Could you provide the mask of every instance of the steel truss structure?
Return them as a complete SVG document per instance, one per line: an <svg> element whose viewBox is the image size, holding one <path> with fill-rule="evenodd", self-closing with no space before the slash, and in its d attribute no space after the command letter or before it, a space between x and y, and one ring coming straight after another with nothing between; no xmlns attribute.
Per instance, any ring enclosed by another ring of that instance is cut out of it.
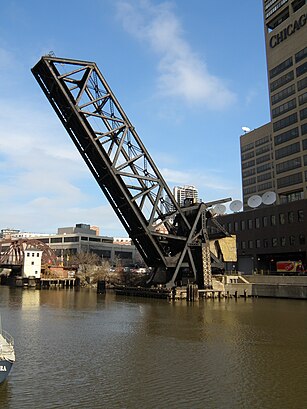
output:
<svg viewBox="0 0 307 409"><path fill-rule="evenodd" d="M170 190L130 121L95 63L91 62L59 58L50 55L44 57L32 68L32 72L112 207L147 265L153 268L153 282L174 286L187 270L201 288L211 283L207 276L211 273L209 242L206 225L207 218L212 216L208 210L211 204L199 203L181 208L174 198Z"/></svg>

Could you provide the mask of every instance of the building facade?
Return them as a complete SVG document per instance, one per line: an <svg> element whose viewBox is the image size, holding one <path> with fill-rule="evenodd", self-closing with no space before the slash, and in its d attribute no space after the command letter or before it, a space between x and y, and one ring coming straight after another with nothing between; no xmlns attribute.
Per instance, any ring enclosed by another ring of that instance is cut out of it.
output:
<svg viewBox="0 0 307 409"><path fill-rule="evenodd" d="M277 195L277 204L288 203L296 200L307 199L307 40L307 7L306 0L264 0L263 4L266 51L271 122L258 129L241 136L240 141L242 166L243 201L246 209L248 198L254 194L260 194L272 189Z"/></svg>
<svg viewBox="0 0 307 409"><path fill-rule="evenodd" d="M185 200L190 200L194 202L198 202L198 191L195 186L190 185L187 185L183 186L175 186L173 189L173 194L175 198L175 199L180 206L184 206L185 202Z"/></svg>

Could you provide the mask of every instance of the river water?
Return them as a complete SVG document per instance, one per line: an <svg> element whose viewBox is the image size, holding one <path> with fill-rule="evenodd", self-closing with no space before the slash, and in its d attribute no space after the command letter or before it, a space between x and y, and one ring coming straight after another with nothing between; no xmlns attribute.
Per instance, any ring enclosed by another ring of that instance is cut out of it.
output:
<svg viewBox="0 0 307 409"><path fill-rule="evenodd" d="M53 408L108 408L146 409L157 408L177 409L218 408L259 408L264 409L307 408L306 376L307 370L307 301L269 299L205 300L192 304L135 298L124 298L113 294L97 295L95 291L87 289L25 290L0 286L0 311L4 328L14 336L17 360L7 381L0 386L0 409Z"/></svg>

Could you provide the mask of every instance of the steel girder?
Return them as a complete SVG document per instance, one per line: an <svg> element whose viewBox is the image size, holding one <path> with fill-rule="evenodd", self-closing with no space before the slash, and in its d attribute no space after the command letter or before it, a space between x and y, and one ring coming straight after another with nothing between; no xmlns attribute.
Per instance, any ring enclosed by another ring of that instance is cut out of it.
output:
<svg viewBox="0 0 307 409"><path fill-rule="evenodd" d="M203 273L201 267L201 246L208 245L205 222L206 206L203 202L188 209L180 208L154 162L109 86L94 62L82 61L45 56L32 68L32 72L111 205L148 266L153 267L156 280L173 285L181 269L188 268L202 287Z"/></svg>

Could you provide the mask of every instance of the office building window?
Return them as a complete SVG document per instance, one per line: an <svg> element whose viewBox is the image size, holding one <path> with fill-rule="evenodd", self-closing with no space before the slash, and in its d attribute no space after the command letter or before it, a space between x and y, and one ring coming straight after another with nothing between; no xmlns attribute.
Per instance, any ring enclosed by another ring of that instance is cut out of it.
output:
<svg viewBox="0 0 307 409"><path fill-rule="evenodd" d="M255 218L255 226L256 228L260 228L260 219L259 218Z"/></svg>
<svg viewBox="0 0 307 409"><path fill-rule="evenodd" d="M296 100L295 98L277 107L272 110L272 117L275 118L295 108L296 108Z"/></svg>
<svg viewBox="0 0 307 409"><path fill-rule="evenodd" d="M281 238L280 236L280 245L281 247L285 247L286 245L286 237L282 236Z"/></svg>
<svg viewBox="0 0 307 409"><path fill-rule="evenodd" d="M244 231L246 226L245 221L246 220L241 220L241 231Z"/></svg>
<svg viewBox="0 0 307 409"><path fill-rule="evenodd" d="M257 183L262 182L266 180L271 179L272 175L271 172L269 172L264 174L263 174L257 177L257 182L259 182Z"/></svg>
<svg viewBox="0 0 307 409"><path fill-rule="evenodd" d="M298 127L294 127L296 128L291 129L288 131L282 133L274 137L274 144L277 145L278 145L293 139L299 136L299 131Z"/></svg>
<svg viewBox="0 0 307 409"><path fill-rule="evenodd" d="M243 178L251 176L255 174L255 168L251 168L251 169L246 170L242 172L242 176Z"/></svg>
<svg viewBox="0 0 307 409"><path fill-rule="evenodd" d="M271 148L270 144L266 144L268 145L261 146L261 147L256 149L256 156L260 155L267 152L271 150Z"/></svg>
<svg viewBox="0 0 307 409"><path fill-rule="evenodd" d="M288 214L288 221L289 223L293 223L294 221L294 213L293 211L289 211Z"/></svg>
<svg viewBox="0 0 307 409"><path fill-rule="evenodd" d="M287 156L291 155L295 153L300 152L300 143L298 142L293 144L285 146L285 147L277 149L275 153L275 159L277 160Z"/></svg>
<svg viewBox="0 0 307 409"><path fill-rule="evenodd" d="M255 242L256 248L260 248L261 246L261 242L258 238Z"/></svg>
<svg viewBox="0 0 307 409"><path fill-rule="evenodd" d="M58 238L51 238L50 241L52 243L62 243L62 237Z"/></svg>
<svg viewBox="0 0 307 409"><path fill-rule="evenodd" d="M294 185L300 183L304 182L303 181L302 172L298 173L281 178L277 179L277 187L280 188L281 188Z"/></svg>
<svg viewBox="0 0 307 409"><path fill-rule="evenodd" d="M268 217L267 216L263 216L262 221L263 227L267 227L268 225Z"/></svg>
<svg viewBox="0 0 307 409"><path fill-rule="evenodd" d="M246 188L243 189L244 196L245 195L252 194L256 192L256 187L254 186Z"/></svg>
<svg viewBox="0 0 307 409"><path fill-rule="evenodd" d="M304 123L301 127L301 134L303 135L307 134L307 122L305 125ZM306 149L305 147L304 149Z"/></svg>
<svg viewBox="0 0 307 409"><path fill-rule="evenodd" d="M267 190L272 188L272 182L268 182L264 183L258 185L258 190L260 191Z"/></svg>
<svg viewBox="0 0 307 409"><path fill-rule="evenodd" d="M292 2L292 6L293 12L295 12L305 5L306 4L306 0L295 0ZM303 49L302 51L304 51Z"/></svg>
<svg viewBox="0 0 307 409"><path fill-rule="evenodd" d="M248 242L248 248L251 249L253 248L253 242L254 241L250 240Z"/></svg>
<svg viewBox="0 0 307 409"><path fill-rule="evenodd" d="M286 84L294 80L294 71L290 71L290 72L280 77L276 80L271 83L270 86L270 91L272 92L276 90Z"/></svg>
<svg viewBox="0 0 307 409"><path fill-rule="evenodd" d="M271 226L275 226L276 224L276 216L275 215L271 215L270 219L271 221Z"/></svg>
<svg viewBox="0 0 307 409"><path fill-rule="evenodd" d="M287 7L270 21L267 25L268 32L272 31L274 29L289 17L289 7ZM283 5L289 1L287 0L280 0L275 6L266 13L265 12L265 17L266 19L270 17L272 15Z"/></svg>
<svg viewBox="0 0 307 409"><path fill-rule="evenodd" d="M274 132L275 132L286 127L291 125L297 122L298 118L297 117L297 113L294 113L280 120L273 123L273 128Z"/></svg>
<svg viewBox="0 0 307 409"><path fill-rule="evenodd" d="M299 105L302 105L306 103L307 101L307 92L306 92L302 94L298 97L299 103Z"/></svg>
<svg viewBox="0 0 307 409"><path fill-rule="evenodd" d="M296 76L298 77L306 73L307 71L307 62L304 63L300 66L296 68Z"/></svg>
<svg viewBox="0 0 307 409"><path fill-rule="evenodd" d="M307 86L307 77L306 77L302 79L297 82L297 87L298 91L300 91L306 88Z"/></svg>
<svg viewBox="0 0 307 409"><path fill-rule="evenodd" d="M245 179L243 180L243 184L244 188L246 186L252 185L250 184L255 184L256 182L256 177L251 177L253 178Z"/></svg>
<svg viewBox="0 0 307 409"><path fill-rule="evenodd" d="M286 203L288 203L303 199L304 197L303 190L298 190L298 191L290 193L282 194L280 194L280 202L281 204Z"/></svg>
<svg viewBox="0 0 307 409"><path fill-rule="evenodd" d="M306 47L300 51L299 52L295 54L295 62L297 63L304 59L305 57L306 59L307 53L307 47ZM303 3L305 3L305 0L303 0Z"/></svg>
<svg viewBox="0 0 307 409"><path fill-rule="evenodd" d="M242 161L249 159L252 159L250 158L254 157L254 151L250 151L252 152L248 152L243 154L242 155L241 157Z"/></svg>
<svg viewBox="0 0 307 409"><path fill-rule="evenodd" d="M252 219L248 219L247 223L248 227L248 229L253 229L253 220Z"/></svg>
<svg viewBox="0 0 307 409"><path fill-rule="evenodd" d="M79 241L79 237L77 236L74 236L70 237L64 237L64 243L71 242L77 242Z"/></svg>
<svg viewBox="0 0 307 409"><path fill-rule="evenodd" d="M243 241L241 243L241 249L244 250L246 249L246 243L247 242Z"/></svg>
<svg viewBox="0 0 307 409"><path fill-rule="evenodd" d="M254 143L252 143L254 142L250 143L246 145L241 147L241 153L243 153L249 150L254 148Z"/></svg>
<svg viewBox="0 0 307 409"><path fill-rule="evenodd" d="M261 173L267 170L272 169L272 163L268 163L261 165L257 167L257 173Z"/></svg>
<svg viewBox="0 0 307 409"><path fill-rule="evenodd" d="M300 234L299 237L299 244L301 245L305 245L306 241L305 243L305 235L304 234Z"/></svg>
<svg viewBox="0 0 307 409"><path fill-rule="evenodd" d="M257 147L266 143L269 142L270 138L268 134L267 136L261 138L255 141L255 146Z"/></svg>
<svg viewBox="0 0 307 409"><path fill-rule="evenodd" d="M295 236L294 235L290 235L289 240L290 245L293 246L295 245Z"/></svg>
<svg viewBox="0 0 307 409"><path fill-rule="evenodd" d="M304 211L302 210L298 210L298 222L303 222L304 220Z"/></svg>
<svg viewBox="0 0 307 409"><path fill-rule="evenodd" d="M274 95L271 98L272 105L274 105L279 102L287 98L295 93L295 85L293 84Z"/></svg>
<svg viewBox="0 0 307 409"><path fill-rule="evenodd" d="M300 120L306 119L307 117L307 108L302 109L304 110L300 110Z"/></svg>
<svg viewBox="0 0 307 409"><path fill-rule="evenodd" d="M284 61L269 71L269 75L270 79L274 78L275 77L292 66L293 65L293 61L292 57L290 57Z"/></svg>
<svg viewBox="0 0 307 409"><path fill-rule="evenodd" d="M277 247L278 245L278 239L275 237L273 237L272 240L272 247Z"/></svg>
<svg viewBox="0 0 307 409"><path fill-rule="evenodd" d="M255 160L251 160L251 161L246 162L242 164L242 169L245 169L255 165Z"/></svg>
<svg viewBox="0 0 307 409"><path fill-rule="evenodd" d="M256 163L257 165L261 163L265 162L271 159L271 155L269 154L265 154L267 155L264 155L260 157L259 156L256 160Z"/></svg>
<svg viewBox="0 0 307 409"><path fill-rule="evenodd" d="M236 233L239 229L239 225L237 221L235 221L234 224L234 230Z"/></svg>
<svg viewBox="0 0 307 409"><path fill-rule="evenodd" d="M278 174L301 167L301 159L302 158L298 157L294 159L293 159L280 163L276 165L276 173Z"/></svg>
<svg viewBox="0 0 307 409"><path fill-rule="evenodd" d="M264 239L263 242L264 248L268 248L269 247L269 243L268 239Z"/></svg>
<svg viewBox="0 0 307 409"><path fill-rule="evenodd" d="M285 225L285 214L284 213L280 213L279 216L279 224L283 225L284 223Z"/></svg>

